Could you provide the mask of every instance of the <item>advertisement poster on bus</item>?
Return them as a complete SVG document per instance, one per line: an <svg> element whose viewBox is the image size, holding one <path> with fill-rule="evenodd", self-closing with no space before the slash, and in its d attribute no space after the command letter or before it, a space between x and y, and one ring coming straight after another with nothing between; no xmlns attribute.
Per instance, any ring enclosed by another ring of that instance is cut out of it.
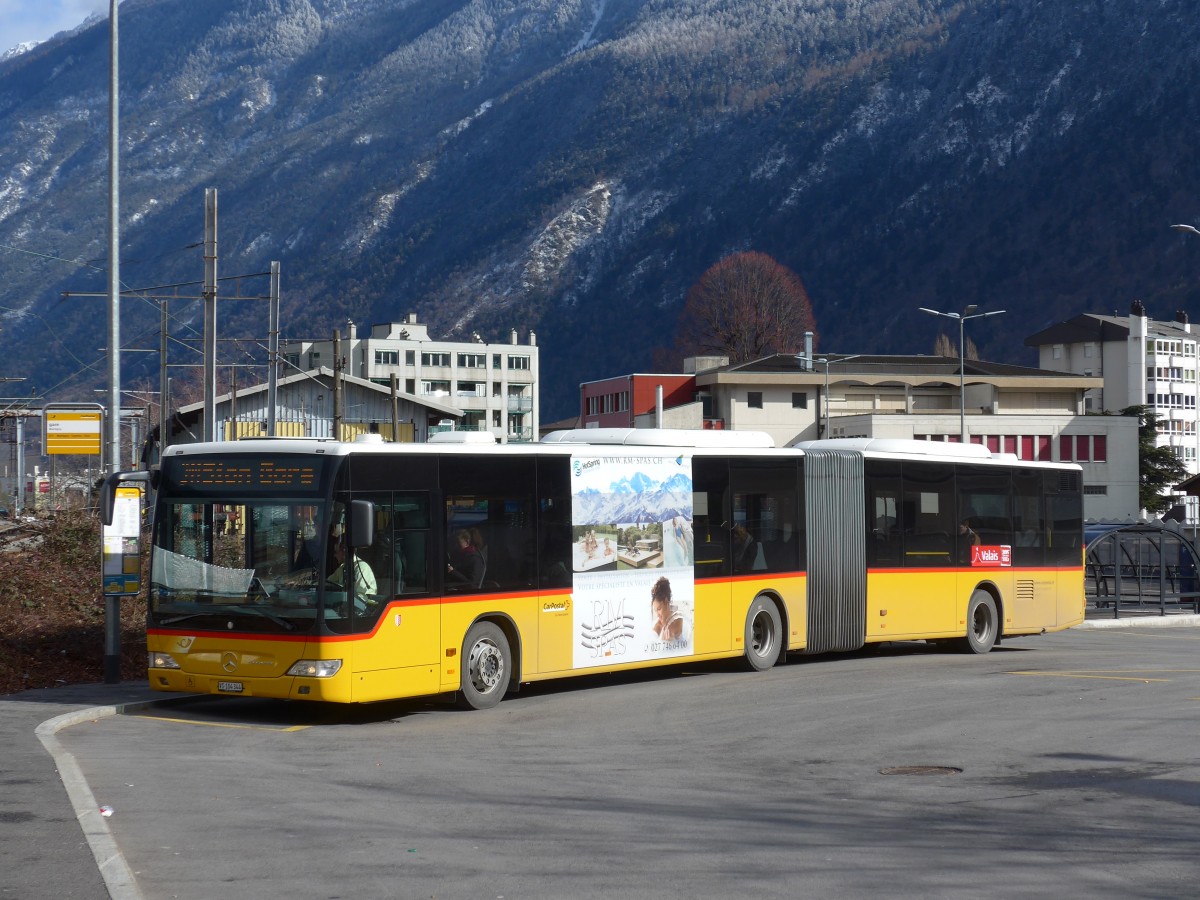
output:
<svg viewBox="0 0 1200 900"><path fill-rule="evenodd" d="M577 457L572 462L572 563L574 574L573 630L575 667L588 667L684 656L693 654L694 604L693 564L694 560L691 459L680 457Z"/></svg>

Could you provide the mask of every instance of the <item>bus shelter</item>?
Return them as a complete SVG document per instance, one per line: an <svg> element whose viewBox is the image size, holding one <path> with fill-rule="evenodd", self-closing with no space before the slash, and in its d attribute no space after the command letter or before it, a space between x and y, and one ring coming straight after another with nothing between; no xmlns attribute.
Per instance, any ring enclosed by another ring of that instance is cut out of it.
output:
<svg viewBox="0 0 1200 900"><path fill-rule="evenodd" d="M1192 542L1172 523L1150 521L1135 523L1090 523L1085 526L1086 576L1085 590L1088 598L1098 609L1111 609L1114 618L1119 618L1123 610L1145 612L1157 610L1160 615L1184 609L1200 613L1200 586L1197 579L1197 552Z"/></svg>

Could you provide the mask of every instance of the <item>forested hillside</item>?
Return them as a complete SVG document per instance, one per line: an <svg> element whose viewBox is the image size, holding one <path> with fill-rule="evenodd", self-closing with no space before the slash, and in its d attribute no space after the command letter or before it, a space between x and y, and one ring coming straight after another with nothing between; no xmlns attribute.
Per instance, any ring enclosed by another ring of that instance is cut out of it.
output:
<svg viewBox="0 0 1200 900"><path fill-rule="evenodd" d="M317 0L127 0L121 7L123 282L134 288L202 278L203 188L219 188L221 275L262 272L273 258L282 261L286 339L324 335L348 319L367 324L416 312L440 334L536 329L543 356L545 417L571 413L579 381L651 367L655 350L670 344L687 289L714 261L737 249L765 251L801 275L827 351L931 352L937 325L915 307L957 309L968 302L1010 311L973 338L985 357L1029 364L1022 337L1074 312L1123 310L1138 296L1158 318L1188 306L1200 268L1200 248L1166 226L1200 219L1200 161L1186 126L1196 120L1200 19L1184 0L1067 0L1051 4L1022 0ZM6 272L0 291L8 353L3 375L30 375L38 395L81 397L99 380L104 332L99 300L61 299L60 291L104 290L108 24L100 23L0 62L0 255ZM263 305L229 302L220 313L223 334L266 337ZM155 346L158 314L149 304L128 301L123 333L134 346ZM200 321L182 302L173 306L174 331ZM155 372L153 355L129 354L125 370Z"/></svg>

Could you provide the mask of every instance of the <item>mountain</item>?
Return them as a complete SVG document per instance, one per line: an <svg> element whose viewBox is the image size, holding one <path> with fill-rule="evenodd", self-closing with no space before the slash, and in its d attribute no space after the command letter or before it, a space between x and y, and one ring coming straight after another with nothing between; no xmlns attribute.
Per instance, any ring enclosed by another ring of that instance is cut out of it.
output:
<svg viewBox="0 0 1200 900"><path fill-rule="evenodd" d="M1200 148L1188 128L1198 120L1200 18L1184 0L597 0L127 0L121 6L122 281L135 288L201 280L204 187L220 189L219 275L250 275L282 261L284 339L323 337L349 320L381 323L414 311L439 334L538 332L546 420L574 412L579 381L653 368L656 350L669 345L687 288L724 253L751 248L770 253L805 280L826 352L931 352L939 325L916 307L1006 309L967 332L985 358L1030 364L1023 337L1078 312L1124 310L1136 296L1160 319L1187 308L1200 267L1200 238L1167 230L1172 222L1200 222ZM7 376L26 376L38 396L78 399L103 379L104 300L61 294L105 290L108 28L101 21L0 61L0 246ZM132 298L123 304L122 342L137 349L157 346L157 306ZM266 339L263 303L221 303L221 336ZM200 327L200 304L171 302L173 335ZM129 353L123 362L125 381L157 373L154 354ZM249 340L221 347L223 365L263 355ZM222 294L264 294L262 280L222 283ZM172 363L199 361L185 348L172 351Z"/></svg>

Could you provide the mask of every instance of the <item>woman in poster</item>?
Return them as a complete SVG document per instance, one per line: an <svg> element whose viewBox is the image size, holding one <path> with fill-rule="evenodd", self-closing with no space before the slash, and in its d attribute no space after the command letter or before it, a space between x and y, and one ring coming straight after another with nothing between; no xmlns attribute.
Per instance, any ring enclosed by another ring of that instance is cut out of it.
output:
<svg viewBox="0 0 1200 900"><path fill-rule="evenodd" d="M669 578L659 577L651 589L651 610L654 621L653 630L662 641L677 641L683 636L685 621L672 602L672 596Z"/></svg>

